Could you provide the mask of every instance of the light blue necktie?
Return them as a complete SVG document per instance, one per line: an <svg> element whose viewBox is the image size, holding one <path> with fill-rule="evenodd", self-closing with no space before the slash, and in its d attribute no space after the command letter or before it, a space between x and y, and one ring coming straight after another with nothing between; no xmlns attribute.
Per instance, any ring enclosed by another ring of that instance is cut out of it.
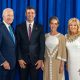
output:
<svg viewBox="0 0 80 80"><path fill-rule="evenodd" d="M9 31L12 38L15 44L15 39L13 31L11 26L9 26Z"/></svg>

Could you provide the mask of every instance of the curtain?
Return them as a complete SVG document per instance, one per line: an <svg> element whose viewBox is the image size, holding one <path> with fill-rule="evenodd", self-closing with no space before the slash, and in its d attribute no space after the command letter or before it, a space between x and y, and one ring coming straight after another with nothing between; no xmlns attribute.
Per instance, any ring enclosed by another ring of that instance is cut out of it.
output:
<svg viewBox="0 0 80 80"><path fill-rule="evenodd" d="M14 16L15 14L13 25L14 28L16 28L16 25L25 21L26 17L25 19L25 11L27 7L27 6L31 6L35 8L36 10L36 16L35 21L42 24L44 28L45 34L47 31L48 33L50 29L49 26L48 21L51 16L56 16L58 17L60 22L58 30L60 32L63 34L66 34L67 32L67 24L69 19L73 17L78 17L76 18L80 19L80 0L0 0L0 21L2 21L2 12L5 8L9 7L13 9L14 11ZM66 80L68 80L68 75L65 69ZM41 75L40 80L42 80L42 77L41 79L42 75L41 76L42 72L40 72L40 77ZM17 75L16 80L19 80L18 76Z"/></svg>

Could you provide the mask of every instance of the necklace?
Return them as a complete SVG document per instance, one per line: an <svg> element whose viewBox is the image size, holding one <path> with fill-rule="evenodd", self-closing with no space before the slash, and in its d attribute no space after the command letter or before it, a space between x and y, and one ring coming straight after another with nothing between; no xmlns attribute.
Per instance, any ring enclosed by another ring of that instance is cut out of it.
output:
<svg viewBox="0 0 80 80"><path fill-rule="evenodd" d="M76 40L80 35L80 33L73 35L67 34L67 37L66 38L68 42L72 42Z"/></svg>

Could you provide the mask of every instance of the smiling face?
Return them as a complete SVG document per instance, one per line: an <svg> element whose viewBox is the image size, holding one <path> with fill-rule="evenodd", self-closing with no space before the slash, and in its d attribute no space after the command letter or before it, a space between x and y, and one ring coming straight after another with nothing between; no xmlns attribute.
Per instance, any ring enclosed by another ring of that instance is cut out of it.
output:
<svg viewBox="0 0 80 80"><path fill-rule="evenodd" d="M78 31L78 26L76 22L73 22L69 24L69 30L72 35L74 33L75 35Z"/></svg>
<svg viewBox="0 0 80 80"><path fill-rule="evenodd" d="M11 24L13 22L14 16L13 10L8 8L9 9L5 9L3 12L3 19L7 24Z"/></svg>
<svg viewBox="0 0 80 80"><path fill-rule="evenodd" d="M71 18L68 22L68 30L70 35L73 34L78 34L79 32L80 23L78 19L76 18Z"/></svg>
<svg viewBox="0 0 80 80"><path fill-rule="evenodd" d="M58 25L58 21L56 19L52 19L50 22L50 28L52 32L55 31L57 31Z"/></svg>
<svg viewBox="0 0 80 80"><path fill-rule="evenodd" d="M27 21L31 22L34 21L35 15L35 10L33 9L27 9L26 12Z"/></svg>

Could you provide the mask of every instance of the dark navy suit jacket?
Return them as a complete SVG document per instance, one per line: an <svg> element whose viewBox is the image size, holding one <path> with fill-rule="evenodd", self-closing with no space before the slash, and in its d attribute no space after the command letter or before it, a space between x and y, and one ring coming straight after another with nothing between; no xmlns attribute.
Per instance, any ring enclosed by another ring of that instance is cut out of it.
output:
<svg viewBox="0 0 80 80"><path fill-rule="evenodd" d="M6 60L9 62L11 70L12 69L15 67L16 61L16 52L15 54L16 49L15 51L16 47L14 46L16 46L8 30L4 24L5 23L0 23L0 65Z"/></svg>

